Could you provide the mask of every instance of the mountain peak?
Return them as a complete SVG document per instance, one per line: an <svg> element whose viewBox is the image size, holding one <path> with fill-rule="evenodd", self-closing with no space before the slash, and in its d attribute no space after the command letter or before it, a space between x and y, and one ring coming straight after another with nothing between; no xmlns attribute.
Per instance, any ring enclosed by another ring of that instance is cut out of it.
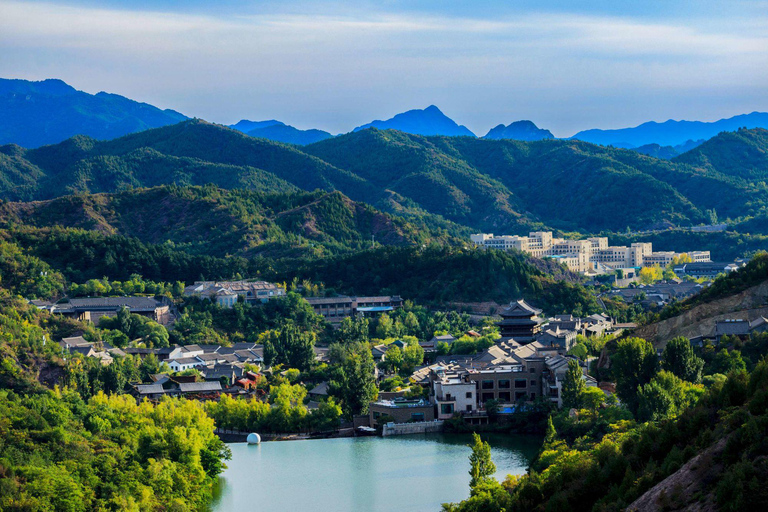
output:
<svg viewBox="0 0 768 512"><path fill-rule="evenodd" d="M238 123L228 126L233 129L234 129L243 133L247 133L254 130L279 125L285 125L281 122L276 120L253 121L245 119L241 119Z"/></svg>
<svg viewBox="0 0 768 512"><path fill-rule="evenodd" d="M413 134L420 135L470 136L475 137L474 133L464 126L458 124L447 116L435 105L431 105L424 109L413 109L396 115L390 119L383 121L379 119L358 127L352 131L358 131L372 127L380 129L393 129Z"/></svg>
<svg viewBox="0 0 768 512"><path fill-rule="evenodd" d="M553 134L548 130L538 128L531 120L520 120L512 123L507 126L500 124L492 129L485 135L484 139L509 139L525 141L534 141L554 138Z"/></svg>

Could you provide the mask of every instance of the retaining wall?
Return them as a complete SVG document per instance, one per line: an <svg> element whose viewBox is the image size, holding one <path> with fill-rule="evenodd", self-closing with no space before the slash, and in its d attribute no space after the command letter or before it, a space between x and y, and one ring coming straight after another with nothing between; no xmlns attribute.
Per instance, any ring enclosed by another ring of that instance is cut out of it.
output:
<svg viewBox="0 0 768 512"><path fill-rule="evenodd" d="M436 420L432 421L403 423L388 423L383 426L382 432L382 436L420 434L431 433L438 433L443 431L444 425L443 420Z"/></svg>

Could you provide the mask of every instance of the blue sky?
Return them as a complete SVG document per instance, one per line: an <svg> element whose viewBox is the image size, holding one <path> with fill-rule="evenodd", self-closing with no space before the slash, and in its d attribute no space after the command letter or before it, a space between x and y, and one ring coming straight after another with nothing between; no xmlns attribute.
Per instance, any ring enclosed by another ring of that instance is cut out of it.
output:
<svg viewBox="0 0 768 512"><path fill-rule="evenodd" d="M685 119L712 120L757 110L768 111L768 1L530 1L322 1L82 0L45 2L0 0L0 76L8 78L60 78L85 92L109 91L219 123L275 118L302 128L316 127L336 133L406 110L435 104L455 120L481 135L497 124L527 118L563 137L582 129L630 127L648 120Z"/></svg>

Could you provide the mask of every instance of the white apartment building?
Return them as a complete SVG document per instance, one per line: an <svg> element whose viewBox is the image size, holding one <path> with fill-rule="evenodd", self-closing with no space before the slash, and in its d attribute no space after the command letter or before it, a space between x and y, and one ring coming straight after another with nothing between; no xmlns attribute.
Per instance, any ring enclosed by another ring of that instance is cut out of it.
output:
<svg viewBox="0 0 768 512"><path fill-rule="evenodd" d="M437 419L447 419L453 417L454 413L469 412L476 408L476 386L475 382L464 380L456 373L448 373L443 370L438 370L436 379L433 384L436 406L437 404Z"/></svg>
<svg viewBox="0 0 768 512"><path fill-rule="evenodd" d="M657 265L665 267L672 263L674 258L680 257L683 253L669 251L653 252L652 242L635 242L628 246L609 246L607 237L591 237L585 240L571 240L553 237L551 232L532 232L527 236L510 235L496 236L489 234L471 234L471 241L479 246L504 250L516 249L539 258L550 257L564 264L572 271L584 273L596 272L600 269L636 268ZM693 262L710 262L710 251L693 251L688 253Z"/></svg>

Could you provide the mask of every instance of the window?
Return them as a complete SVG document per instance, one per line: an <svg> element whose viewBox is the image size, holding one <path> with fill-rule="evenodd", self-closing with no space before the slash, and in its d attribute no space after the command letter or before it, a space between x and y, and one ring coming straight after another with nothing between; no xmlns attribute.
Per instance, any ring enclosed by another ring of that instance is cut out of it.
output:
<svg viewBox="0 0 768 512"><path fill-rule="evenodd" d="M536 398L536 393L531 393L530 396L530 400L535 400Z"/></svg>
<svg viewBox="0 0 768 512"><path fill-rule="evenodd" d="M452 401L453 399L451 394L449 393L447 393L446 396L446 401Z"/></svg>
<svg viewBox="0 0 768 512"><path fill-rule="evenodd" d="M473 397L473 393L471 392L467 392L466 394L466 398L469 399L471 399Z"/></svg>
<svg viewBox="0 0 768 512"><path fill-rule="evenodd" d="M526 388L527 386L527 380L525 379L515 379L515 388Z"/></svg>
<svg viewBox="0 0 768 512"><path fill-rule="evenodd" d="M534 367L530 367L529 370L530 373L536 373L536 368Z"/></svg>
<svg viewBox="0 0 768 512"><path fill-rule="evenodd" d="M374 419L378 419L381 415L381 413L376 411L373 412L373 417Z"/></svg>
<svg viewBox="0 0 768 512"><path fill-rule="evenodd" d="M499 400L505 402L509 402L511 398L511 396L510 392L500 392L499 395Z"/></svg>
<svg viewBox="0 0 768 512"><path fill-rule="evenodd" d="M530 382L530 386L533 387L537 386L536 385L536 381L535 380L531 380Z"/></svg>
<svg viewBox="0 0 768 512"><path fill-rule="evenodd" d="M454 410L454 408L453 404L442 404L441 407L441 414L445 415L448 414L453 414Z"/></svg>
<svg viewBox="0 0 768 512"><path fill-rule="evenodd" d="M411 416L411 420L414 421L423 421L425 420L425 416L424 413L412 413Z"/></svg>
<svg viewBox="0 0 768 512"><path fill-rule="evenodd" d="M483 393L482 395L482 399L483 403L489 400L491 400L495 399L494 393Z"/></svg>
<svg viewBox="0 0 768 512"><path fill-rule="evenodd" d="M516 401L520 400L524 400L526 397L526 393L524 392L516 392L515 395L515 399Z"/></svg>
<svg viewBox="0 0 768 512"><path fill-rule="evenodd" d="M509 389L510 387L510 381L509 379L505 379L503 380L499 380L498 383L498 387L501 389Z"/></svg>
<svg viewBox="0 0 768 512"><path fill-rule="evenodd" d="M466 405L466 410L467 412L471 412L472 410L472 405Z"/></svg>
<svg viewBox="0 0 768 512"><path fill-rule="evenodd" d="M492 380L483 380L482 383L482 389L494 389L494 381Z"/></svg>

